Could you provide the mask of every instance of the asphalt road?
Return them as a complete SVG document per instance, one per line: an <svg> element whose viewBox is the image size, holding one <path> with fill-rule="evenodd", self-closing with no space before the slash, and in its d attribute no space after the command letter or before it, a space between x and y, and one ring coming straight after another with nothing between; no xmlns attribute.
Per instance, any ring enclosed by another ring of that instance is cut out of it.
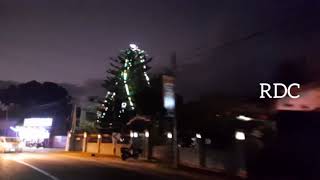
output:
<svg viewBox="0 0 320 180"><path fill-rule="evenodd" d="M121 179L133 179L142 180L146 179L151 180L182 179L186 179L186 177L181 177L173 175L168 176L163 174L151 173L144 169L138 170L129 170L125 168L118 167L114 167L110 165L89 161L79 159L66 156L62 156L51 153L23 153L15 154L11 154L0 154L0 179L3 180L83 180L110 179L114 180Z"/></svg>

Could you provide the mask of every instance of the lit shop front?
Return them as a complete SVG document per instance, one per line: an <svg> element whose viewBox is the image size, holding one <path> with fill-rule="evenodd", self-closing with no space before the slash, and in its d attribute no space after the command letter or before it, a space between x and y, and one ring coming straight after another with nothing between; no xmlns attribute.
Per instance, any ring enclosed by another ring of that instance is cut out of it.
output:
<svg viewBox="0 0 320 180"><path fill-rule="evenodd" d="M25 144L25 146L30 147L44 147L48 145L50 135L50 131L52 126L53 119L51 118L25 118L24 121L23 126L15 126L17 127L11 129L17 133L17 135Z"/></svg>

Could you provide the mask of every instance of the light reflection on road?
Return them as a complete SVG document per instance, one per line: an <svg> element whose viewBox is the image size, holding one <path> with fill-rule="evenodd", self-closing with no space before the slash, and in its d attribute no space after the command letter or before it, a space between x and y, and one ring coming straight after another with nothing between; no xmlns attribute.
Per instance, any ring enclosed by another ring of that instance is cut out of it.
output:
<svg viewBox="0 0 320 180"><path fill-rule="evenodd" d="M22 161L20 160L35 159L43 159L45 155L38 154L26 153L4 153L6 154L1 154L1 157L6 160L14 160L14 161L18 160Z"/></svg>

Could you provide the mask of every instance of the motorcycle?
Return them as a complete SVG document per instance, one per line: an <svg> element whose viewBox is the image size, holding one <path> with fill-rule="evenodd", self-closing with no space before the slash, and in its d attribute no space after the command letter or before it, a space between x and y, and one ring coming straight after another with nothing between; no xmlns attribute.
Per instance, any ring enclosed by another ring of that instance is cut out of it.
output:
<svg viewBox="0 0 320 180"><path fill-rule="evenodd" d="M129 158L131 158L138 159L140 154L142 153L142 150L137 148L132 148L122 147L121 150L121 159L125 161L126 160Z"/></svg>

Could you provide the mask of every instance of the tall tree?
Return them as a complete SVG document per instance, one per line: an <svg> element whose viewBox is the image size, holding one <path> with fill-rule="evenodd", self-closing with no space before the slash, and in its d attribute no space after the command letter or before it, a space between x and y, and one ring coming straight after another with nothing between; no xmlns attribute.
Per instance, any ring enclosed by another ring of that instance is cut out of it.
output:
<svg viewBox="0 0 320 180"><path fill-rule="evenodd" d="M98 109L97 114L98 119L97 122L101 127L106 127L117 123L122 124L126 123L130 117L134 116L138 112L140 112L140 106L136 103L138 95L147 88L151 87L150 86L150 80L147 72L150 70L150 66L147 65L151 60L145 52L145 51L140 49L134 44L130 44L129 48L121 51L119 55L115 58L111 58L112 62L110 63L111 69L108 70L108 75L106 80L104 86L107 90L107 94L104 99L101 105Z"/></svg>
<svg viewBox="0 0 320 180"><path fill-rule="evenodd" d="M40 83L36 81L32 81L25 83L16 85L12 85L7 88L0 91L0 101L7 105L13 104L16 106L12 106L10 112L10 119L17 119L21 121L22 124L24 118L29 117L52 117L54 120L52 132L55 134L65 134L69 130L70 122L68 119L71 113L71 103L70 105L71 97L67 90L58 84L49 82Z"/></svg>

